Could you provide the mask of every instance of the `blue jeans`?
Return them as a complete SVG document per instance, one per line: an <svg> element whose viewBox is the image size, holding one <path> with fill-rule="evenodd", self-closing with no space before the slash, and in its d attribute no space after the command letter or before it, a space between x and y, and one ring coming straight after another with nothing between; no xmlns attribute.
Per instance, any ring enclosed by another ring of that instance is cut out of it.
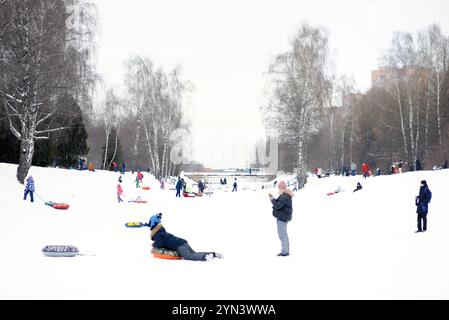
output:
<svg viewBox="0 0 449 320"><path fill-rule="evenodd" d="M181 257L186 260L199 261L205 261L205 258L207 254L212 253L210 252L198 252L198 253L193 250L188 243L185 243L177 248L177 250L176 250Z"/></svg>
<svg viewBox="0 0 449 320"><path fill-rule="evenodd" d="M282 249L281 254L289 254L289 240L287 232L287 226L288 222L280 221L282 220L277 220L277 229L279 238L281 241Z"/></svg>
<svg viewBox="0 0 449 320"><path fill-rule="evenodd" d="M30 196L31 202L35 202L34 201L33 191L27 190L26 190L24 194L24 200L26 200L28 194L30 194Z"/></svg>

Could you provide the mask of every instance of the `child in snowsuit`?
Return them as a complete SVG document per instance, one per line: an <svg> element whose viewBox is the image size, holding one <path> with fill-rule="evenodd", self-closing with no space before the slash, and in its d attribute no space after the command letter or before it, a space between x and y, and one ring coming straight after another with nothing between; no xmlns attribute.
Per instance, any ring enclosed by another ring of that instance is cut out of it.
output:
<svg viewBox="0 0 449 320"><path fill-rule="evenodd" d="M30 194L30 199L33 204L34 200L34 193L35 189L34 180L32 176L29 176L26 180L26 184L24 192L24 200L26 200L28 194Z"/></svg>
<svg viewBox="0 0 449 320"><path fill-rule="evenodd" d="M139 188L140 186L140 180L138 176L137 175L135 180L136 186L136 188Z"/></svg>
<svg viewBox="0 0 449 320"><path fill-rule="evenodd" d="M153 247L158 248L172 250L176 251L182 258L186 260L199 261L209 261L215 258L224 258L221 254L214 252L196 252L191 248L189 244L185 239L179 238L171 234L166 232L165 228L161 225L162 212L157 215L152 216L148 224L144 225L150 227L151 231L151 240L153 240Z"/></svg>
<svg viewBox="0 0 449 320"><path fill-rule="evenodd" d="M362 189L362 186L358 181L356 189L352 192L354 192L358 191Z"/></svg>
<svg viewBox="0 0 449 320"><path fill-rule="evenodd" d="M120 182L117 186L117 193L118 203L123 202L123 200L121 198L122 193L123 195L123 190L121 185Z"/></svg>

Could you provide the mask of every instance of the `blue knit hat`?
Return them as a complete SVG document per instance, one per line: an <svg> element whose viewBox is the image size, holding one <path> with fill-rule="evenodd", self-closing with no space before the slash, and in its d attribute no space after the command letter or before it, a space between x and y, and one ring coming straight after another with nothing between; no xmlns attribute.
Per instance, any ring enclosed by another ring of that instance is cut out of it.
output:
<svg viewBox="0 0 449 320"><path fill-rule="evenodd" d="M161 223L162 213L160 213L156 215L153 215L150 219L149 223L150 227L150 229L152 229L157 226L157 225Z"/></svg>

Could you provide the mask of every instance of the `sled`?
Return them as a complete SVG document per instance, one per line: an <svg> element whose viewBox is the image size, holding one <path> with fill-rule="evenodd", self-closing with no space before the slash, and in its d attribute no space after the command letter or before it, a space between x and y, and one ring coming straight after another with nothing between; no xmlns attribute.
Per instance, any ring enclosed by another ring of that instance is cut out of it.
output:
<svg viewBox="0 0 449 320"><path fill-rule="evenodd" d="M130 200L127 202L132 203L145 204L148 202L145 200Z"/></svg>
<svg viewBox="0 0 449 320"><path fill-rule="evenodd" d="M164 249L154 248L151 251L152 255L156 258L170 260L181 260L182 258L176 251Z"/></svg>
<svg viewBox="0 0 449 320"><path fill-rule="evenodd" d="M143 186L142 189L145 190L149 190L152 189L148 186Z"/></svg>
<svg viewBox="0 0 449 320"><path fill-rule="evenodd" d="M45 201L45 205L47 205L54 208L54 209L63 210L67 210L69 207L69 205L64 203L56 203L51 201L47 201L46 203Z"/></svg>
<svg viewBox="0 0 449 320"><path fill-rule="evenodd" d="M64 203L56 203L51 206L55 209L62 210L67 210L69 207L69 205Z"/></svg>
<svg viewBox="0 0 449 320"><path fill-rule="evenodd" d="M196 197L195 194L187 193L183 193L183 197L188 198L192 198Z"/></svg>
<svg viewBox="0 0 449 320"><path fill-rule="evenodd" d="M131 228L137 228L144 227L144 223L142 222L129 222L125 224L126 227Z"/></svg>
<svg viewBox="0 0 449 320"><path fill-rule="evenodd" d="M42 250L43 254L48 257L74 257L78 255L79 255L79 251L77 247L73 246L59 245L47 245L49 246L45 246Z"/></svg>
<svg viewBox="0 0 449 320"><path fill-rule="evenodd" d="M330 192L325 195L329 196L333 195L336 193L334 192Z"/></svg>

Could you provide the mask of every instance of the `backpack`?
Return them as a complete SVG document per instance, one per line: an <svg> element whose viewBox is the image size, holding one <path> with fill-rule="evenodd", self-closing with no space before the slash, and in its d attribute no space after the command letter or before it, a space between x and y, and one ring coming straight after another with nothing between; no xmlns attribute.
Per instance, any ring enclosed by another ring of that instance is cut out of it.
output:
<svg viewBox="0 0 449 320"><path fill-rule="evenodd" d="M428 194L427 192L428 200L427 198L428 202L429 203L430 203L432 196L432 191L431 193L430 189L427 188Z"/></svg>

